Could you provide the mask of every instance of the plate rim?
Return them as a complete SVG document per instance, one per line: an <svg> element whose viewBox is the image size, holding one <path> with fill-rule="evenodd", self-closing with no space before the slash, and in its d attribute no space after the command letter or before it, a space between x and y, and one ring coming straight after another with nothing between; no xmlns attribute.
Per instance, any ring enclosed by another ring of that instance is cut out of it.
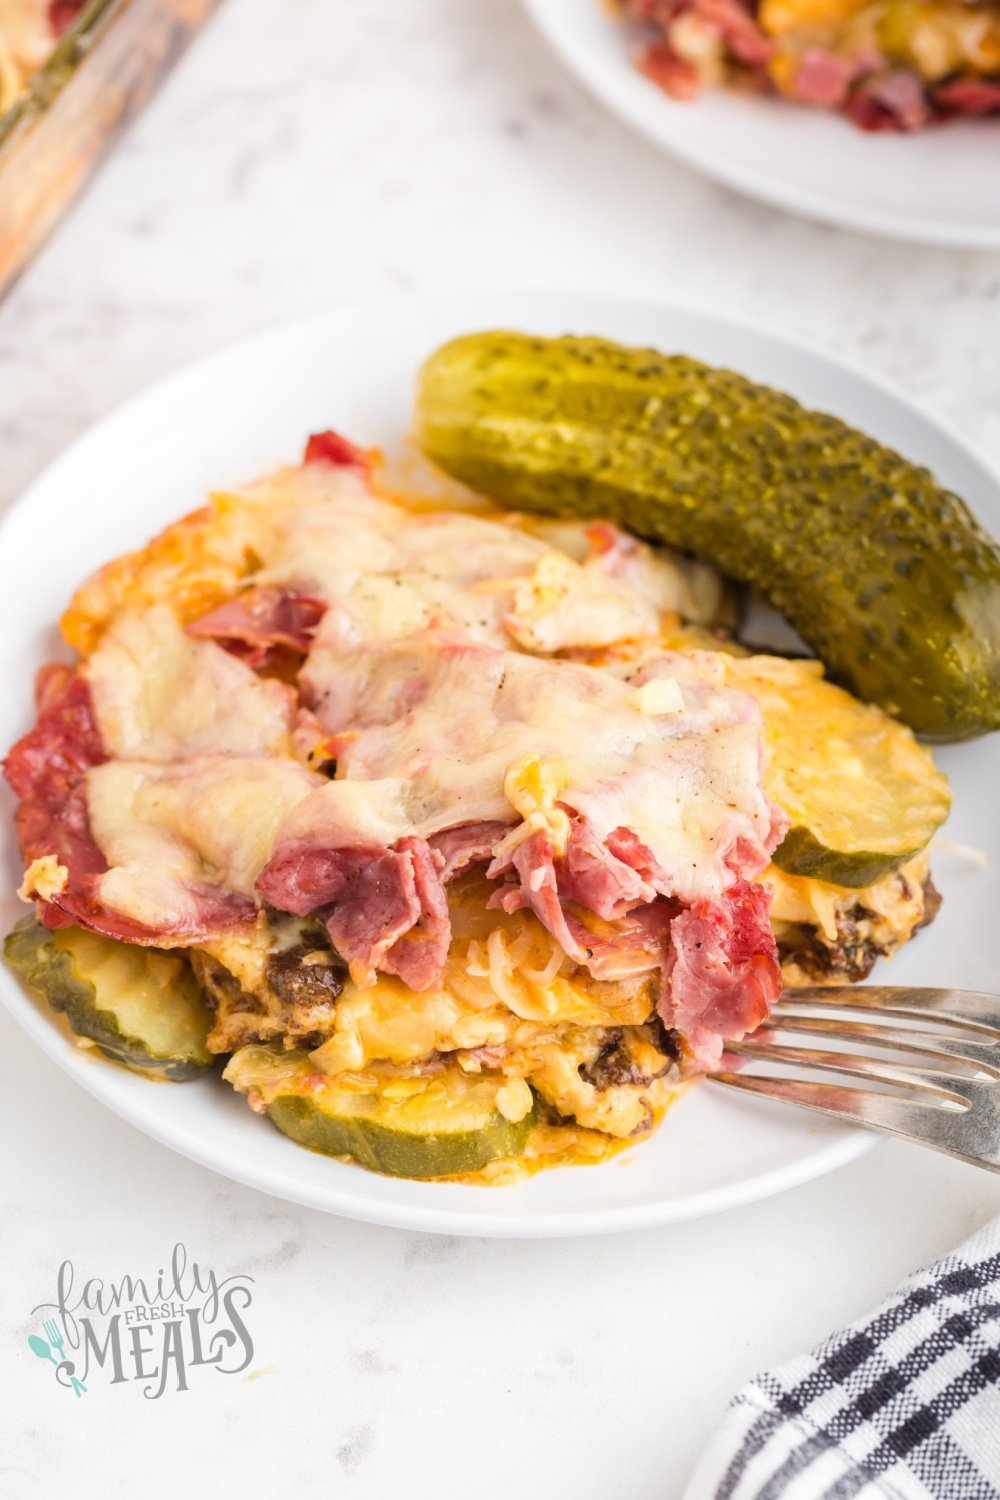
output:
<svg viewBox="0 0 1000 1500"><path fill-rule="evenodd" d="M639 87L654 88L635 70L636 93L618 90L610 85L602 69L593 68L576 49L555 16L550 0L521 0L526 13L559 60L599 104L658 149L730 189L796 217L881 238L933 247L981 250L1000 249L1000 227L955 222L940 224L929 220L886 214L845 204L831 204L822 194L793 190L733 164L696 140L671 136L667 130L659 130L640 102ZM601 5L601 0L580 0L581 4ZM683 107L698 108L696 101Z"/></svg>
<svg viewBox="0 0 1000 1500"><path fill-rule="evenodd" d="M246 1166L225 1147L214 1148L211 1135L203 1142L142 1104L143 1097L117 1093L111 1080L117 1069L89 1066L50 1015L40 1008L9 973L0 974L0 1000L9 1014L59 1068L120 1119L180 1155L220 1175L277 1198L358 1221L417 1231L494 1238L574 1237L631 1231L688 1221L766 1198L821 1176L866 1154L883 1140L870 1132L851 1128L795 1160L744 1179L675 1199L580 1210L543 1211L508 1216L358 1197L333 1183L314 1190L260 1164ZM127 418L132 409L161 400L163 393L254 345L295 337L323 322L335 325L390 316L402 309L461 309L492 300L549 309L590 305L598 322L601 306L656 310L657 315L693 318L745 333L809 356L889 395L957 447L990 481L1000 510L1000 475L995 464L943 417L878 372L801 334L769 326L762 320L722 312L688 301L537 289L490 288L446 292L404 293L357 304L322 309L293 320L275 321L167 373L90 424L46 464L0 518L0 548L8 530L31 506L37 491L54 482L105 429Z"/></svg>

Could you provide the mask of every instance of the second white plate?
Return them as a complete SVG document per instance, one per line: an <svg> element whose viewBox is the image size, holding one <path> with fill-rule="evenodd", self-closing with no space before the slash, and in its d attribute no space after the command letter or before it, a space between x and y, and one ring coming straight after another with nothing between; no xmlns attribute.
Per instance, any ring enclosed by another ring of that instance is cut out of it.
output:
<svg viewBox="0 0 1000 1500"><path fill-rule="evenodd" d="M914 135L866 134L841 118L774 100L714 91L691 103L675 102L633 66L638 34L615 19L600 0L524 0L529 13L569 67L609 109L660 147L727 185L783 209L842 226L907 240L972 247L1000 247L1000 194L995 190L1000 162L1000 119L960 122Z"/></svg>

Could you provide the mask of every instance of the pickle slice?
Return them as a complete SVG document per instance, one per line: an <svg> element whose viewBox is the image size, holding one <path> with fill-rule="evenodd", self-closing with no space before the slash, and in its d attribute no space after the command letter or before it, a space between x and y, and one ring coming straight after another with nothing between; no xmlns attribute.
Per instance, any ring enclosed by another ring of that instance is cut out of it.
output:
<svg viewBox="0 0 1000 1500"><path fill-rule="evenodd" d="M824 679L820 663L759 656L724 658L727 680L756 698L764 715L766 747L765 786L769 796L789 814L792 826L772 858L785 872L851 888L869 886L925 847L950 810L950 792L929 751L917 743L911 731Z"/></svg>
<svg viewBox="0 0 1000 1500"><path fill-rule="evenodd" d="M483 493L519 509L612 519L636 533L692 553L761 591L847 687L927 735L953 740L1000 728L1000 551L957 496L941 487L931 474L834 417L805 409L790 396L692 359L627 347L597 338L548 339L501 331L466 335L438 349L422 369L417 396L416 436L427 455L449 473Z"/></svg>
<svg viewBox="0 0 1000 1500"><path fill-rule="evenodd" d="M41 993L54 1010L64 1013L74 1034L93 1041L105 1055L141 1073L177 1082L202 1075L214 1062L205 1045L211 1017L202 1000L202 991L184 955L119 942L73 926L51 931L31 916L22 919L3 942L6 962L25 984Z"/></svg>
<svg viewBox="0 0 1000 1500"><path fill-rule="evenodd" d="M281 1132L307 1148L331 1156L349 1156L365 1167L388 1175L424 1179L473 1173L495 1159L520 1155L534 1121L534 1106L513 1122L502 1113L497 1098L506 1081L497 1074L466 1074L456 1065L431 1078L380 1080L377 1090L370 1085L349 1086L343 1075L325 1081L305 1053L286 1053L261 1046L246 1046L234 1054L222 1075L240 1092L250 1094Z"/></svg>

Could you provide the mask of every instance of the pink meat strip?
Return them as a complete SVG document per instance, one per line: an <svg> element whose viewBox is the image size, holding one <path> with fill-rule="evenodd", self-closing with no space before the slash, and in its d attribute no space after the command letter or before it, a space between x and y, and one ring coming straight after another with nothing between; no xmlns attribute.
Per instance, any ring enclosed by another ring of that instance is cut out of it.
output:
<svg viewBox="0 0 1000 1500"><path fill-rule="evenodd" d="M316 912L323 916L333 944L348 963L367 974L380 970L397 975L414 990L422 991L439 984L450 941L450 924L441 876L444 860L421 839L404 836L391 849L291 847L266 865L257 882L259 893L274 906L301 916Z"/></svg>
<svg viewBox="0 0 1000 1500"><path fill-rule="evenodd" d="M256 671L270 664L279 648L283 647L305 655L309 649L317 627L327 607L325 602L313 596L275 588L262 586L250 588L187 626L189 635L218 641Z"/></svg>
<svg viewBox="0 0 1000 1500"><path fill-rule="evenodd" d="M764 67L773 55L774 45L757 24L748 7L736 0L695 0L691 8L696 15L715 26L732 56L746 67Z"/></svg>
<svg viewBox="0 0 1000 1500"><path fill-rule="evenodd" d="M303 463L308 464L326 463L339 467L353 468L366 475L371 471L371 454L330 429L310 436L304 450Z"/></svg>
<svg viewBox="0 0 1000 1500"><path fill-rule="evenodd" d="M501 887L489 903L510 912L529 906L569 955L600 978L622 978L661 967L663 983L658 1010L663 1020L687 1038L701 1066L715 1067L722 1050L722 1038L738 1038L758 1026L782 991L776 944L769 920L770 891L741 877L716 900L700 900L686 910L663 898L624 910L633 888L619 877L623 862L606 863L600 886L594 880L594 867L587 865L582 885L574 883L568 852L565 862L556 861L545 838L537 833L517 847L512 861L520 883ZM572 911L582 895L602 904L601 916L625 918L613 939L599 939ZM627 830L620 830L625 848L634 853Z"/></svg>
<svg viewBox="0 0 1000 1500"><path fill-rule="evenodd" d="M716 902L700 902L679 914L671 923L669 948L663 970L664 984L657 1010L666 1025L677 1029L692 1048L700 1065L709 1070L717 1065L723 1051L722 1038L737 1039L760 1025L781 993L781 975L776 944L769 921L770 893L766 888L741 879Z"/></svg>
<svg viewBox="0 0 1000 1500"><path fill-rule="evenodd" d="M799 60L790 91L793 98L802 103L822 108L837 109L843 106L858 70L854 60L833 53L822 47L814 46L806 49Z"/></svg>
<svg viewBox="0 0 1000 1500"><path fill-rule="evenodd" d="M443 862L440 871L442 883L446 883L463 870L473 865L490 860L495 846L503 837L508 830L505 824L493 821L481 821L460 825L433 836L427 841Z"/></svg>
<svg viewBox="0 0 1000 1500"><path fill-rule="evenodd" d="M972 78L957 78L935 87L932 92L935 105L947 112L959 115L984 116L1000 111L1000 79Z"/></svg>
<svg viewBox="0 0 1000 1500"><path fill-rule="evenodd" d="M905 69L891 69L867 76L852 92L846 106L846 111L855 124L870 132L909 132L917 130L929 123L933 115L923 82L915 73Z"/></svg>
<svg viewBox="0 0 1000 1500"><path fill-rule="evenodd" d="M672 97L683 102L694 100L700 92L700 80L697 68L690 62L683 59L674 51L666 40L659 40L646 47L638 57L638 67L643 74Z"/></svg>

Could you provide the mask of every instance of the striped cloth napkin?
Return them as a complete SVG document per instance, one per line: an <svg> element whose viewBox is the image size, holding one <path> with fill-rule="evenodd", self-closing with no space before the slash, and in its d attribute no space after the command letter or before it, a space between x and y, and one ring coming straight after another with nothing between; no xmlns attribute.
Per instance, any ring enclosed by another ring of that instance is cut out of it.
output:
<svg viewBox="0 0 1000 1500"><path fill-rule="evenodd" d="M755 1378L737 1394L685 1492L684 1500L931 1500L997 1500L1000 1495L1000 1220L995 1220L956 1251L913 1275L874 1313L828 1339L814 1351Z"/></svg>

